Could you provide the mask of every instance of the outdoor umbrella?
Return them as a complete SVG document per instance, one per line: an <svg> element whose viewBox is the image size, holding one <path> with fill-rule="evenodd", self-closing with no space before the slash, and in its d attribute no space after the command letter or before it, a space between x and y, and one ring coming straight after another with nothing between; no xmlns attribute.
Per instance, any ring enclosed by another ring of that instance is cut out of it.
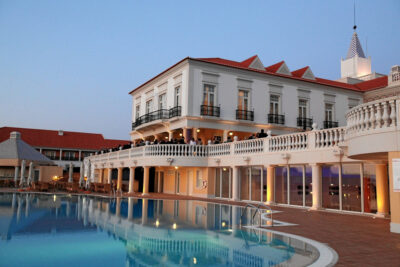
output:
<svg viewBox="0 0 400 267"><path fill-rule="evenodd" d="M23 186L25 183L25 173L26 161L24 160L22 160L21 167L21 171L20 184L18 185Z"/></svg>
<svg viewBox="0 0 400 267"><path fill-rule="evenodd" d="M27 184L28 186L32 184L33 180L33 170L34 172L33 166L33 162L30 162L29 166L29 170Z"/></svg>
<svg viewBox="0 0 400 267"><path fill-rule="evenodd" d="M73 183L73 166L72 161L69 165L69 177L68 181L69 183Z"/></svg>

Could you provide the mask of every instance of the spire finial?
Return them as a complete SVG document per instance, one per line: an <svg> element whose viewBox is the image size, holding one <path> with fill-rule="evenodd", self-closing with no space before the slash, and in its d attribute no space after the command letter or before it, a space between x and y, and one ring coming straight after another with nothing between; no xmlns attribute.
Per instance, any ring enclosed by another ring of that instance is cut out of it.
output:
<svg viewBox="0 0 400 267"><path fill-rule="evenodd" d="M354 0L354 11L353 9L354 13L353 16L354 22L354 26L353 27L354 31L355 31L357 27L356 24L356 5Z"/></svg>

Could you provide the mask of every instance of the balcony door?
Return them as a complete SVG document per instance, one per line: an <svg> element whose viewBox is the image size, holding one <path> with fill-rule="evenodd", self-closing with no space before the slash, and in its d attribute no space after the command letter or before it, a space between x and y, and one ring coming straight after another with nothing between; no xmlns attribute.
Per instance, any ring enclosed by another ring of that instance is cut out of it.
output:
<svg viewBox="0 0 400 267"><path fill-rule="evenodd" d="M203 105L208 106L215 106L215 87L214 85L204 84L203 97Z"/></svg>
<svg viewBox="0 0 400 267"><path fill-rule="evenodd" d="M333 104L330 104L326 103L325 106L325 121L330 122L334 121L333 114Z"/></svg>
<svg viewBox="0 0 400 267"><path fill-rule="evenodd" d="M249 110L249 91L245 90L239 90L238 97L238 110Z"/></svg>
<svg viewBox="0 0 400 267"><path fill-rule="evenodd" d="M159 95L158 108L160 110L166 109L166 93L162 93L164 94Z"/></svg>
<svg viewBox="0 0 400 267"><path fill-rule="evenodd" d="M175 107L180 106L181 106L181 90L180 86L176 86L178 87L175 87L174 96L174 105Z"/></svg>
<svg viewBox="0 0 400 267"><path fill-rule="evenodd" d="M270 114L277 115L279 115L280 112L279 107L279 96L277 95L270 95Z"/></svg>
<svg viewBox="0 0 400 267"><path fill-rule="evenodd" d="M146 114L148 114L154 110L152 110L153 108L153 100L151 99L147 101L146 104Z"/></svg>
<svg viewBox="0 0 400 267"><path fill-rule="evenodd" d="M308 101L305 99L299 99L299 118L307 118L308 116Z"/></svg>

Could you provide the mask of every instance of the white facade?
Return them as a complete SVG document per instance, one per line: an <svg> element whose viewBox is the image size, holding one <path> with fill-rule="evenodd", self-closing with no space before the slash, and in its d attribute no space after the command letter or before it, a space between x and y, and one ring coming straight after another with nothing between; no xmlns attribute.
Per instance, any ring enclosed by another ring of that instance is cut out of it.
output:
<svg viewBox="0 0 400 267"><path fill-rule="evenodd" d="M133 100L132 107L132 119L134 123L142 116L158 110L160 106L159 101L161 95L166 94L166 107L162 107L168 110L176 106L176 87L180 88L180 99L181 113L178 121L175 117L141 123L135 127L131 133L132 140L180 128L191 127L216 129L247 132L255 132L262 128L272 130L273 134L282 134L300 130L304 127L298 126L297 119L300 115L299 106L300 100L306 103L304 118L313 119L308 128L315 122L319 128L324 128L324 124L327 104L331 107L331 115L330 120L341 126L345 125L345 114L350 108L362 103L363 96L361 92L317 83L310 69L306 73L308 78L296 79L281 75L272 75L251 70L246 70L204 62L199 60L187 58L181 62L144 85L131 92ZM210 86L214 89L212 105L219 109L219 116L206 116L201 114L201 106L205 104L203 96L205 86ZM239 101L239 90L246 92L247 100L245 109L254 114L254 121L245 116L244 119L237 118L236 110L241 108ZM275 115L284 115L284 123L270 123L268 117L271 112L271 95L279 98ZM255 60L259 61L258 56Z"/></svg>

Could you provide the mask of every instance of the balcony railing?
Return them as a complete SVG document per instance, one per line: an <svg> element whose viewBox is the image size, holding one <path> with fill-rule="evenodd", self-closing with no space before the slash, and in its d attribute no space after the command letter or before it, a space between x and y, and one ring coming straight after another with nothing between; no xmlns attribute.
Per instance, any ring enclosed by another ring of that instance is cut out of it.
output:
<svg viewBox="0 0 400 267"><path fill-rule="evenodd" d="M181 116L181 106L177 106L172 108L169 110L169 118L178 117L176 116Z"/></svg>
<svg viewBox="0 0 400 267"><path fill-rule="evenodd" d="M201 115L204 116L209 116L220 117L220 107L216 106L201 105L200 112Z"/></svg>
<svg viewBox="0 0 400 267"><path fill-rule="evenodd" d="M77 157L64 157L66 156L62 157L62 160L67 161L77 161L80 159Z"/></svg>
<svg viewBox="0 0 400 267"><path fill-rule="evenodd" d="M334 128L338 127L338 122L336 121L325 121L323 122L324 128L325 129Z"/></svg>
<svg viewBox="0 0 400 267"><path fill-rule="evenodd" d="M271 123L284 125L285 123L285 115L272 114L268 114L268 123Z"/></svg>
<svg viewBox="0 0 400 267"><path fill-rule="evenodd" d="M58 156L46 155L45 153L45 156L51 160L58 160L61 158Z"/></svg>
<svg viewBox="0 0 400 267"><path fill-rule="evenodd" d="M162 109L148 113L136 119L136 121L132 123L132 130L133 130L137 127L145 123L146 123L157 120L167 119L181 115L181 108L182 107L178 106L168 110L166 109Z"/></svg>
<svg viewBox="0 0 400 267"><path fill-rule="evenodd" d="M304 130L308 128L311 128L313 123L313 119L311 118L298 117L297 120L297 125L298 127L302 127Z"/></svg>
<svg viewBox="0 0 400 267"><path fill-rule="evenodd" d="M238 110L237 108L236 113L236 119L241 120L247 120L254 121L254 111L244 110Z"/></svg>

